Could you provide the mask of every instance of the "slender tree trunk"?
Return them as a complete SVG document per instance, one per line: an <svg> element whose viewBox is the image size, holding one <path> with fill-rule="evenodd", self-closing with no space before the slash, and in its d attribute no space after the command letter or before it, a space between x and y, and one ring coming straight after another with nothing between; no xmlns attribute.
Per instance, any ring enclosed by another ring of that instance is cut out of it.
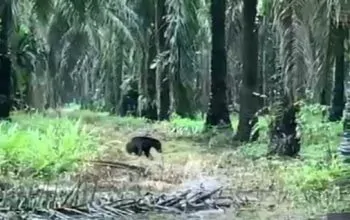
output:
<svg viewBox="0 0 350 220"><path fill-rule="evenodd" d="M182 55L183 51L180 46L177 51L177 64L174 71L173 76L172 85L173 83L174 99L174 103L175 113L180 116L182 117L193 118L194 116L193 105L190 100L189 97L188 91L183 82L183 80L181 77L181 71L183 71L183 69L182 65L184 61L184 59Z"/></svg>
<svg viewBox="0 0 350 220"><path fill-rule="evenodd" d="M124 89L121 89L122 81L124 77L124 62L125 64L124 55L125 49L123 40L121 40L120 43L117 53L118 58L116 68L116 72L114 78L115 83L114 85L115 87L113 91L114 91L114 100L115 104L116 112L118 112L120 116L126 116L128 112L128 95L130 91L130 87L125 85Z"/></svg>
<svg viewBox="0 0 350 220"><path fill-rule="evenodd" d="M200 64L201 68L200 79L200 84L201 89L200 94L200 107L201 105L200 111L204 117L208 108L209 99L210 93L210 58L208 50L207 50L203 44L201 49L202 53L200 57L201 60Z"/></svg>
<svg viewBox="0 0 350 220"><path fill-rule="evenodd" d="M3 11L0 11L0 20L1 24L0 28L0 120L6 120L10 119L10 115L11 103L10 99L11 87L11 62L8 48L9 40L9 34L11 22L11 3L6 1L0 5Z"/></svg>
<svg viewBox="0 0 350 220"><path fill-rule="evenodd" d="M239 117L239 122L237 130L236 139L240 141L246 142L250 140L252 128L257 121L257 117L255 115L258 109L259 101L258 97L253 93L257 90L258 68L258 38L256 28L255 21L257 10L256 8L257 4L257 0L245 0L243 8L243 18L244 26L243 31L244 35L243 40L243 51L242 49L243 57L243 80L241 89L240 93L241 99L240 97L241 103ZM253 138L256 139L257 135Z"/></svg>
<svg viewBox="0 0 350 220"><path fill-rule="evenodd" d="M207 128L214 126L220 126L220 127L232 129L229 114L227 103L226 90L226 84L227 66L225 40L225 14L226 4L225 0L212 0L210 10L212 18L212 45L211 68L211 92L205 126Z"/></svg>
<svg viewBox="0 0 350 220"><path fill-rule="evenodd" d="M268 25L267 30L267 37L264 47L264 73L266 81L266 92L268 97L267 104L268 106L272 106L273 104L276 100L276 76L279 74L277 70L276 64L278 61L277 59L278 49L276 49L277 42L276 37L273 33L271 21L266 21L267 25Z"/></svg>
<svg viewBox="0 0 350 220"><path fill-rule="evenodd" d="M324 64L322 65L320 81L321 92L320 93L320 104L323 105L327 105L329 106L331 102L332 92L332 64L334 63L333 48L333 44L334 40L332 34L329 35L327 42L327 46L324 51L326 52L324 59ZM333 28L334 28L333 24L329 21L329 28L330 34Z"/></svg>
<svg viewBox="0 0 350 220"><path fill-rule="evenodd" d="M265 95L266 95L266 86L265 69L265 61L266 63L265 56L265 50L264 52L265 44L267 39L266 28L265 29L266 23L266 18L262 17L259 17L259 26L256 31L257 33L258 45L257 47L259 48L257 54L258 52L258 86L257 84L258 89L258 93ZM265 107L266 102L265 104L266 99L262 98L260 99L259 100L258 109Z"/></svg>
<svg viewBox="0 0 350 220"><path fill-rule="evenodd" d="M72 78L70 74L70 70L66 67L62 67L63 71L61 71L61 93L60 95L62 100L62 104L66 104L72 102L73 100L73 95L74 83Z"/></svg>
<svg viewBox="0 0 350 220"><path fill-rule="evenodd" d="M105 94L106 110L111 114L115 114L118 112L119 108L119 104L121 92L120 85L121 87L121 82L122 74L119 70L120 66L117 66L123 63L122 62L118 62L119 60L115 63L118 63L115 65L109 66L109 70L111 70L106 73L107 74L105 78ZM118 51L115 53L119 55L118 58L121 59L123 54L122 51L120 53L120 50L124 50L122 46L121 48L118 48Z"/></svg>
<svg viewBox="0 0 350 220"><path fill-rule="evenodd" d="M344 101L344 88L345 66L345 59L344 55L345 51L344 45L345 37L345 32L346 30L341 26L339 26L336 31L337 36L335 50L336 56L334 80L333 92L333 96L330 110L329 119L331 121L339 121L342 119L344 106L345 105Z"/></svg>
<svg viewBox="0 0 350 220"><path fill-rule="evenodd" d="M157 67L157 87L159 88L157 93L158 105L158 120L168 120L170 115L170 93L169 74L169 70L168 72L169 65L165 65L164 62L161 62L161 65ZM156 25L158 36L158 53L164 52L167 48L167 44L165 36L165 31L167 27L166 17L166 9L165 0L157 0L157 21Z"/></svg>
<svg viewBox="0 0 350 220"><path fill-rule="evenodd" d="M120 64L114 69L113 82L113 86L114 86L113 90L112 90L114 94L113 107L115 109L115 113L117 113L120 108L119 102L120 102L122 95L121 84L122 86L122 63L123 63L120 59ZM118 53L121 55L123 55L123 51L124 47L122 47L122 41L121 44L121 52L120 50L119 52L120 48L117 53ZM121 60L124 57L120 57Z"/></svg>
<svg viewBox="0 0 350 220"><path fill-rule="evenodd" d="M152 32L151 36L149 38L148 54L147 59L147 65L146 72L144 80L144 90L145 94L143 94L141 98L142 98L141 103L142 101L141 110L141 117L144 117L151 120L157 120L157 116L156 95L156 69L151 67L154 58L156 57L157 53L155 42L155 38L154 40L156 30L153 29Z"/></svg>
<svg viewBox="0 0 350 220"><path fill-rule="evenodd" d="M120 74L116 74L118 75L119 89L123 78L128 80L123 82L125 83L124 84L122 90L119 97L118 96L119 103L120 115L123 116L128 115L137 116L138 102L139 93L138 88L138 83L137 79L131 74L135 71L130 67L130 62L126 61L126 64L125 62L121 62L120 69ZM128 54L135 59L133 51L128 51ZM122 56L125 57L125 55Z"/></svg>

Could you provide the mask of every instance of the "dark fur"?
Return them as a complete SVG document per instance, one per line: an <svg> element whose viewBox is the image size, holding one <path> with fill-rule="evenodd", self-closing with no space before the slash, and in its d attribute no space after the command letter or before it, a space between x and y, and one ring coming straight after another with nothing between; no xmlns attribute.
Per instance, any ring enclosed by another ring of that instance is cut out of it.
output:
<svg viewBox="0 0 350 220"><path fill-rule="evenodd" d="M133 137L126 145L126 151L130 154L135 154L138 156L142 156L142 153L144 153L147 158L152 158L151 154L150 153L151 148L153 147L157 152L162 153L162 146L160 141L154 138L150 137L140 136L136 136L138 137Z"/></svg>

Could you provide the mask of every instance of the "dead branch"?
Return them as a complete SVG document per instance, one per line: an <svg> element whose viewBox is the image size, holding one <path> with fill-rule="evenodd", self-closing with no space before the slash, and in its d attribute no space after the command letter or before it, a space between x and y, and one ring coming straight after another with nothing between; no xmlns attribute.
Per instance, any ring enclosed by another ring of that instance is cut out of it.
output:
<svg viewBox="0 0 350 220"><path fill-rule="evenodd" d="M103 166L107 166L113 168L125 168L131 170L136 171L142 174L142 175L146 175L147 173L147 169L146 168L134 165L132 165L120 162L111 161L93 160L80 160L83 162L92 163L96 165Z"/></svg>
<svg viewBox="0 0 350 220"><path fill-rule="evenodd" d="M159 213L184 214L195 214L202 211L221 210L225 208L240 208L247 204L247 200L241 198L237 196L232 197L223 195L222 187L217 188L209 191L202 188L198 190L189 190L168 194L155 195L151 193L147 193L143 196L136 198L128 198L122 199L113 197L113 199L102 197L96 193L94 199L85 202L80 201L79 205L76 205L78 200L70 197L78 197L78 192L81 184L79 183L71 190L67 191L66 196L63 196L62 202L48 201L42 203L46 205L40 205L36 204L32 208L28 202L32 200L33 195L28 195L30 199L23 200L19 206L17 200L8 205L0 205L0 217L12 212L17 213L21 213L25 212L31 216L25 219L45 219L49 218L58 219L81 219L130 218L135 215L143 215L154 212ZM14 197L15 191L12 190L9 196ZM51 190L46 197L51 196ZM5 199L0 195L0 201ZM21 192L20 196L25 196ZM52 195L56 199L57 195ZM34 196L38 196L38 192ZM55 204L54 206L49 204Z"/></svg>

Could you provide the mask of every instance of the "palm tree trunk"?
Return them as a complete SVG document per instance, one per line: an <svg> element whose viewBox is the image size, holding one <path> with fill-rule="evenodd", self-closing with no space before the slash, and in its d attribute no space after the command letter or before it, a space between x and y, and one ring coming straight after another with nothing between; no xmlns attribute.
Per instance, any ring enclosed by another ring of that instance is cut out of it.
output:
<svg viewBox="0 0 350 220"><path fill-rule="evenodd" d="M229 114L227 103L226 90L226 82L227 68L225 40L225 14L226 4L225 0L212 0L211 2L212 30L212 45L211 68L211 92L208 111L206 119L205 127L209 128L213 126L218 126L227 128L232 129Z"/></svg>
<svg viewBox="0 0 350 220"><path fill-rule="evenodd" d="M157 53L154 37L155 37L155 31L154 29L149 39L148 53L147 66L147 70L145 76L144 89L145 93L143 97L143 102L141 109L141 117L144 117L151 120L157 120L157 116L156 95L156 69L152 68L151 67L152 62L155 57L156 57Z"/></svg>
<svg viewBox="0 0 350 220"><path fill-rule="evenodd" d="M324 60L324 65L322 65L321 78L321 85L320 102L321 105L327 105L329 106L331 102L332 84L332 65L334 61L333 54L332 55L333 49L332 41L333 43L334 41L333 36L331 33L327 40L327 47L325 50L326 52ZM329 29L330 34L333 28L333 26L330 21L329 28Z"/></svg>
<svg viewBox="0 0 350 220"><path fill-rule="evenodd" d="M264 50L267 38L266 30L265 25L266 27L266 18L260 16L259 21L259 29L257 38L258 38L258 59L258 75L259 73L258 80L259 84L258 85L258 90L260 94L262 94L266 95L266 85L265 68L266 58L265 54L266 52ZM259 102L258 109L260 109L266 106L266 103L267 99L260 99Z"/></svg>
<svg viewBox="0 0 350 220"><path fill-rule="evenodd" d="M345 53L344 45L345 35L345 31L346 31L343 27L339 26L336 31L337 36L336 43L336 56L334 81L333 92L333 97L330 110L329 119L331 121L340 121L342 118L344 106L345 105L344 101L344 86L345 68L344 51Z"/></svg>
<svg viewBox="0 0 350 220"><path fill-rule="evenodd" d="M277 56L278 58L278 49L276 48L277 42L276 36L273 32L272 23L271 21L267 21L267 32L266 41L264 45L264 61L265 59L264 66L264 73L267 85L266 86L267 91L267 95L269 98L267 101L267 105L270 106L276 101L276 82L275 75L276 77L279 73L278 72L278 68L276 64L278 63Z"/></svg>
<svg viewBox="0 0 350 220"><path fill-rule="evenodd" d="M168 72L169 65L164 65L163 61L161 65L157 67L157 83L158 91L157 93L159 105L158 110L158 120L168 120L170 111L170 95L169 70ZM167 48L167 44L165 36L165 31L167 27L165 15L166 15L166 5L165 0L157 0L157 21L156 26L158 34L158 53L164 52Z"/></svg>
<svg viewBox="0 0 350 220"><path fill-rule="evenodd" d="M269 154L274 154L293 157L297 156L300 150L300 138L297 134L297 123L296 118L297 114L300 110L300 106L295 102L295 91L293 91L296 79L296 67L294 51L295 37L295 31L293 27L294 23L294 7L287 1L285 1L286 4L284 8L285 12L281 18L280 46L281 50L280 51L281 73L277 79L280 84L277 84L276 105L271 108L273 110L275 119L270 123L270 135Z"/></svg>
<svg viewBox="0 0 350 220"><path fill-rule="evenodd" d="M177 64L174 68L172 83L174 100L174 107L175 113L181 117L194 118L195 114L194 113L193 106L190 100L190 96L186 87L183 82L184 79L180 77L183 70L184 72L183 63L185 58L183 57L184 51L181 47L177 47Z"/></svg>
<svg viewBox="0 0 350 220"><path fill-rule="evenodd" d="M257 5L257 0L245 0L243 8L243 17L244 27L243 31L244 35L243 40L243 78L242 87L240 93L240 100L241 104L239 116L239 122L237 130L236 139L240 141L246 142L250 140L250 137L252 128L257 121L257 117L255 117L255 113L257 112L259 103L258 97L253 94L256 90L258 86L257 84L258 74L258 34L256 30L255 20L257 11L256 7ZM258 135L254 135L254 139L256 139Z"/></svg>
<svg viewBox="0 0 350 220"><path fill-rule="evenodd" d="M0 16L1 27L0 34L0 120L9 119L10 115L11 104L10 100L11 82L11 62L8 49L8 40L10 25L11 17L11 3L7 4L8 3L4 3Z"/></svg>

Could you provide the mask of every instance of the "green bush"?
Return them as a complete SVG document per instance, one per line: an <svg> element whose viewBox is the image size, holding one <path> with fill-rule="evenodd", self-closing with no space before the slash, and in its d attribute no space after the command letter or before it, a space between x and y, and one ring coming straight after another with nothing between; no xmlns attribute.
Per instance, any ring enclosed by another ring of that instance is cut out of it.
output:
<svg viewBox="0 0 350 220"><path fill-rule="evenodd" d="M337 179L342 177L343 175L347 175L346 170L341 162L341 161L334 159L328 162L324 162L312 160L308 161L301 165L302 164L293 165L295 166L290 165L287 167L280 167L281 174L285 181L287 187L293 190L297 190L302 192L315 191L323 191L328 189Z"/></svg>
<svg viewBox="0 0 350 220"><path fill-rule="evenodd" d="M30 117L17 116L14 123L0 123L0 167L3 172L16 172L23 175L39 176L48 177L52 177L65 171L73 170L76 166L76 162L85 157L94 153L95 140L93 135L88 130L84 128L79 120L73 120L65 118L46 118L36 114Z"/></svg>

